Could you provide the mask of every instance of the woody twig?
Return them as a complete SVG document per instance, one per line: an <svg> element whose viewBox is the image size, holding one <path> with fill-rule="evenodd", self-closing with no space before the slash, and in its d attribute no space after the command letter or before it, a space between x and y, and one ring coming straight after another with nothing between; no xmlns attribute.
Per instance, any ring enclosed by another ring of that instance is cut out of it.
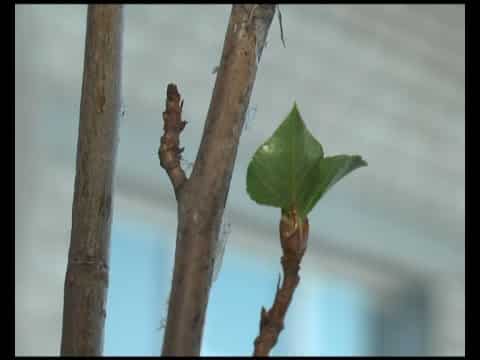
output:
<svg viewBox="0 0 480 360"><path fill-rule="evenodd" d="M254 356L267 356L276 343L280 333L283 329L285 316L292 299L295 290L300 280L299 273L301 260L305 252L307 243L309 227L307 218L302 222L294 210L282 215L280 223L280 237L283 253L281 260L283 271L283 279L281 288L278 283L274 303L271 309L267 311L262 306L260 325L260 333L254 343Z"/></svg>
<svg viewBox="0 0 480 360"><path fill-rule="evenodd" d="M185 124L181 118L181 109L180 96L172 84L167 90L167 108L164 114L165 132L162 137L159 153L161 162L172 182L177 200L178 209L177 236L175 250L175 257L165 332L163 339L162 356L200 356L203 332L214 269L214 255L217 248L219 234L245 117L255 80L259 60L276 7L270 4L258 5L248 24L249 16L255 4L234 4L228 22L222 53L202 136L192 171L187 180L180 163L179 135Z"/></svg>
<svg viewBox="0 0 480 360"><path fill-rule="evenodd" d="M182 120L182 115L183 101L175 84L168 84L167 89L166 109L163 113L164 127L164 133L160 141L160 147L158 153L161 165L167 173L174 188L175 194L178 200L178 195L181 188L187 179L184 171L181 166L181 154L184 149L179 147L180 142L179 137L187 122Z"/></svg>

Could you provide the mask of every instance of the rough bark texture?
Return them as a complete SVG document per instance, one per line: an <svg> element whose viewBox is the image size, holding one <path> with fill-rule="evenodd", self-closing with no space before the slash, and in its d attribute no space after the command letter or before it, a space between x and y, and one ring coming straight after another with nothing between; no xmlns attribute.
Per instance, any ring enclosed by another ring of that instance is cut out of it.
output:
<svg viewBox="0 0 480 360"><path fill-rule="evenodd" d="M174 270L162 356L176 355L199 356L200 352L205 317L212 278L214 255L224 209L228 193L238 145L256 74L257 66L275 10L275 5L240 4L233 5L225 38L222 56L200 146L191 176L183 185L177 196L178 204L178 223Z"/></svg>
<svg viewBox="0 0 480 360"><path fill-rule="evenodd" d="M121 101L121 62L123 19L123 5L88 5L84 66L76 165L76 173L72 217L71 239L65 283L63 321L61 351L61 356L100 356L103 350L106 299L108 284L109 253L112 210L113 182Z"/></svg>
<svg viewBox="0 0 480 360"><path fill-rule="evenodd" d="M166 110L163 114L164 126L164 133L160 141L160 146L158 154L160 159L160 163L167 173L174 188L175 194L177 198L180 190L186 179L185 173L181 167L181 154L184 149L179 147L180 142L179 137L186 124L182 119L182 114L183 102L175 84L169 84L167 88Z"/></svg>
<svg viewBox="0 0 480 360"><path fill-rule="evenodd" d="M254 343L254 356L267 356L276 343L280 333L283 329L285 317L289 306L293 297L294 292L300 280L299 273L301 261L306 250L308 237L309 227L308 218L301 222L294 211L281 216L280 225L280 237L283 253L281 260L283 271L283 279L282 286L277 285L277 290L272 308L267 311L262 307L261 311L260 332Z"/></svg>

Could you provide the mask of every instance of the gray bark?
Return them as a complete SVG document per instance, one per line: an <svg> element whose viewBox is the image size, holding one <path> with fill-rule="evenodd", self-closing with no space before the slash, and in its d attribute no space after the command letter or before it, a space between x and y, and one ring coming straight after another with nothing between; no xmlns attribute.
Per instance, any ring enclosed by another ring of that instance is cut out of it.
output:
<svg viewBox="0 0 480 360"><path fill-rule="evenodd" d="M75 185L72 212L72 226L64 293L63 328L62 327L61 356L100 356L103 350L104 329L108 283L110 236L112 209L113 185L121 101L121 75L122 53L123 5L88 5L86 39L77 152Z"/></svg>
<svg viewBox="0 0 480 360"><path fill-rule="evenodd" d="M224 43L222 56L200 146L191 176L182 186L178 194L178 224L174 271L162 355L167 356L199 356L212 276L215 251L240 137L256 74L258 61L262 52L268 31L275 12L275 5L242 4L233 5Z"/></svg>

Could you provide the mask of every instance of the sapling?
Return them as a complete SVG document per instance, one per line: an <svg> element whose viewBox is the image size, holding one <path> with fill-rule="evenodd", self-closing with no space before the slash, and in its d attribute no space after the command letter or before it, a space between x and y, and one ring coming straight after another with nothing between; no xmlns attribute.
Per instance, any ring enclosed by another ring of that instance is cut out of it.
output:
<svg viewBox="0 0 480 360"><path fill-rule="evenodd" d="M281 246L283 253L281 260L283 275L282 285L278 284L274 302L270 310L261 309L260 332L254 343L254 356L267 356L275 344L282 329L287 310L300 279L299 274L300 264L306 250L309 231L308 215L323 195L338 181L352 171L368 164L358 155L340 155L325 157L321 145L306 128L295 102L292 110L270 138L257 149L249 165L247 172L247 192L253 200L260 204L281 208L281 216L279 225Z"/></svg>

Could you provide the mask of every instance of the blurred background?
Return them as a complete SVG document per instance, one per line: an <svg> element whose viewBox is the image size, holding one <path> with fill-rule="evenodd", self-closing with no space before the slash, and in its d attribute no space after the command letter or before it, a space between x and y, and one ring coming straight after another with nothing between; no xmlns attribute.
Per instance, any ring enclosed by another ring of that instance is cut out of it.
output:
<svg viewBox="0 0 480 360"><path fill-rule="evenodd" d="M343 179L320 201L310 216L311 235L301 271L301 280L273 355L464 355L465 349L465 136L465 6L459 5L281 5L286 48L282 47L278 18L274 19L260 64L237 157L221 235L225 247L222 264L212 288L201 355L251 355L258 329L261 308L272 304L279 272L281 252L277 235L279 212L256 204L246 194L246 171L250 158L261 143L272 134L296 100L308 128L323 145L327 155L360 153L370 164ZM216 76L212 72L219 62L231 5L126 5L125 12L123 87L124 105L118 152L112 235L111 270L106 324L105 355L160 355L172 270L176 228L176 204L170 183L157 158L167 83L175 82L185 100L184 117L189 123L182 135L187 169L196 156ZM17 355L59 355L63 289L69 243L87 5L16 5L15 18L15 350Z"/></svg>

